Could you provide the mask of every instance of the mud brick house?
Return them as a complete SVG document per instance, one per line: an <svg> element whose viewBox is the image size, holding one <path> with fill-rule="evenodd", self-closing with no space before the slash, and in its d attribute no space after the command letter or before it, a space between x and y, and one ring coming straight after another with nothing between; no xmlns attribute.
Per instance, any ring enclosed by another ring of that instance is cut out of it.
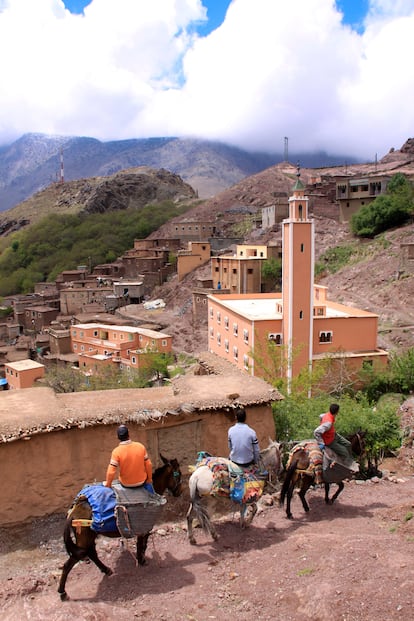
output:
<svg viewBox="0 0 414 621"><path fill-rule="evenodd" d="M234 422L234 408L239 404L246 408L249 423L255 428L261 447L265 447L276 436L271 406L282 398L280 394L261 379L246 376L229 364L206 353L195 370L203 369L205 376L193 373L173 379L171 386L145 389L127 389L61 394L55 394L52 389L44 387L5 391L0 402L0 459L3 466L3 497L8 500L0 505L0 522L2 526L19 523L54 513L64 513L84 484L103 480L111 452L117 442L116 429L120 423L128 424L131 438L145 444L155 467L161 465L160 453L169 458L178 458L183 475L185 495L187 488L188 466L195 463L199 451L204 450L216 455L228 456L227 431ZM36 473L27 485L27 472Z"/></svg>

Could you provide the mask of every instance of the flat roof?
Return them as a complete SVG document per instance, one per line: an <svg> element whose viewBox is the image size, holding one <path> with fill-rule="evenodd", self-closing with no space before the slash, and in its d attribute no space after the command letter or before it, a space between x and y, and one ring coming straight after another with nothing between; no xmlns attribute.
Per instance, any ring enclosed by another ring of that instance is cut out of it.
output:
<svg viewBox="0 0 414 621"><path fill-rule="evenodd" d="M277 304L282 304L282 298L262 299L256 298L244 299L236 300L236 299L224 301L221 296L216 296L214 299L219 301L221 305L232 311L244 316L252 320L259 319L282 319L282 314L277 312L276 309Z"/></svg>
<svg viewBox="0 0 414 621"><path fill-rule="evenodd" d="M30 369L43 368L46 366L30 359L25 359L13 362L5 362L5 366L7 366L16 371L19 372Z"/></svg>
<svg viewBox="0 0 414 621"><path fill-rule="evenodd" d="M277 312L277 305L282 306L282 297L279 293L272 297L262 297L259 295L250 298L243 294L241 299L226 299L226 294L221 295L209 295L209 297L222 306L250 320L274 320L283 318L283 313ZM314 316L315 320L322 320L328 318L367 317L368 316L374 317L378 315L369 311L350 307L327 300L323 303L315 305L325 308L326 315L322 316ZM232 297L236 294L230 294Z"/></svg>

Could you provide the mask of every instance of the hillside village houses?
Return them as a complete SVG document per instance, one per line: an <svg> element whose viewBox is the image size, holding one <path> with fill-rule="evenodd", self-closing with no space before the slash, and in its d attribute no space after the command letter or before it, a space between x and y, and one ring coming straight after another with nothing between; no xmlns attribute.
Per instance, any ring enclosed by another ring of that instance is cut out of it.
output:
<svg viewBox="0 0 414 621"><path fill-rule="evenodd" d="M257 294L227 293L219 296L213 293L208 296L208 347L209 351L229 361L252 375L264 376L264 367L257 364L258 352L268 363L270 357L267 351L268 343L273 347L283 347L282 353L285 363L279 373L285 374L289 386L292 379L304 368L313 369L320 360L328 359L340 363L345 362L350 372L355 373L365 365L386 364L388 357L387 352L377 347L378 316L369 312L345 306L328 300L327 289L314 283L314 221L309 216L307 199L298 171L298 178L289 201L289 217L282 222L282 293Z"/></svg>
<svg viewBox="0 0 414 621"><path fill-rule="evenodd" d="M271 245L245 244L237 238L214 237L217 229L212 222L192 219L174 225L171 230L175 237L135 240L134 247L112 263L97 266L92 270L85 265L60 273L54 283L38 283L33 294L9 296L2 304L13 308L13 316L0 322L0 374L4 375L4 363L36 357L42 364L58 360L67 364L78 363L79 354L84 367L96 355L92 366L108 363L109 351L113 362L119 358L115 344L110 344L96 351L91 343L76 344L85 348L82 352L72 350L71 329L74 324L96 323L100 325L120 325L126 321L117 317L117 310L126 305L139 303L151 296L153 289L176 273L179 281L197 268L211 261L211 279L199 282L193 293L193 321L203 324L209 322L208 349L254 374L258 372L251 355L252 348L262 332L276 343L287 343L288 323L279 308L288 308L287 285L284 278L283 294L275 294L262 276L262 264L269 258L281 259L283 251L277 239ZM385 356L376 350L376 316L352 309L346 309L327 301L327 292L321 287L313 287L315 322L308 328L311 345L307 347L300 360L309 360L341 349L352 353L352 360L381 359ZM385 191L388 180L385 176L366 179L342 176L329 180L313 179L308 189L311 196L306 198L306 212L309 216L308 200L314 213L324 212L338 219L348 219L355 209ZM275 205L262 208L262 226L271 230L276 226L286 230L284 215L291 221L292 199L280 195L275 198ZM363 335L355 343L340 334L350 322L340 321L340 317L364 323ZM167 339L169 351L172 346L170 336L163 334L159 338L147 337L157 345ZM125 357L119 366L139 367L139 355L134 362ZM294 329L296 342L298 328L306 324L303 318ZM291 266L284 257L284 274L288 273ZM289 290L296 291L299 278L295 277L295 285L289 284ZM307 217L303 212L300 228L304 230ZM231 328L218 324L217 314ZM271 315L276 303L279 310ZM295 324L293 319L289 323L291 330ZM372 351L372 356L359 354ZM229 247L236 247L230 254Z"/></svg>

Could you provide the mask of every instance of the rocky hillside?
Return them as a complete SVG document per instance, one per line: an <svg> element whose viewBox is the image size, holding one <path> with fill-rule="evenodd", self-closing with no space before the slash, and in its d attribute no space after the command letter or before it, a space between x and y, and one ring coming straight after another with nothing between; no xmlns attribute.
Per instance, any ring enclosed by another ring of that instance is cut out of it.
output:
<svg viewBox="0 0 414 621"><path fill-rule="evenodd" d="M0 236L6 236L12 232L34 223L50 213L61 214L82 212L87 213L101 213L107 210L120 210L128 208L141 208L148 204L152 204L170 200L178 202L189 201L194 201L197 196L195 191L178 176L165 170L155 170L145 167L127 170L106 177L94 177L77 181L52 184L45 190L38 193L14 208L0 214Z"/></svg>
<svg viewBox="0 0 414 621"><path fill-rule="evenodd" d="M199 196L205 198L213 196L218 192L233 185L244 178L283 160L281 152L272 154L246 151L223 143L186 138L152 138L102 142L93 138L54 136L39 134L26 134L12 144L0 146L0 212L9 209L53 183L60 181L63 175L65 182L93 177L110 176L119 171L133 167L148 166L155 169L164 168L179 175L196 190ZM331 156L325 153L292 154L292 161L300 160L302 165L319 166L328 162L333 165L346 160L357 161L347 156Z"/></svg>

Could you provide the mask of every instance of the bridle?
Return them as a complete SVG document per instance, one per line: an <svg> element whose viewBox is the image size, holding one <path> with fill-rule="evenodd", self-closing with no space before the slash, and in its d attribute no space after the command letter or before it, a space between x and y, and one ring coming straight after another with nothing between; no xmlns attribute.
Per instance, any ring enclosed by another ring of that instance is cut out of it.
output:
<svg viewBox="0 0 414 621"><path fill-rule="evenodd" d="M174 470L174 468L171 463L172 462L168 462L168 467L169 465L172 469L172 474L174 485L170 487L169 485L168 488L169 490L173 496L178 496L181 484L181 472L178 470Z"/></svg>

